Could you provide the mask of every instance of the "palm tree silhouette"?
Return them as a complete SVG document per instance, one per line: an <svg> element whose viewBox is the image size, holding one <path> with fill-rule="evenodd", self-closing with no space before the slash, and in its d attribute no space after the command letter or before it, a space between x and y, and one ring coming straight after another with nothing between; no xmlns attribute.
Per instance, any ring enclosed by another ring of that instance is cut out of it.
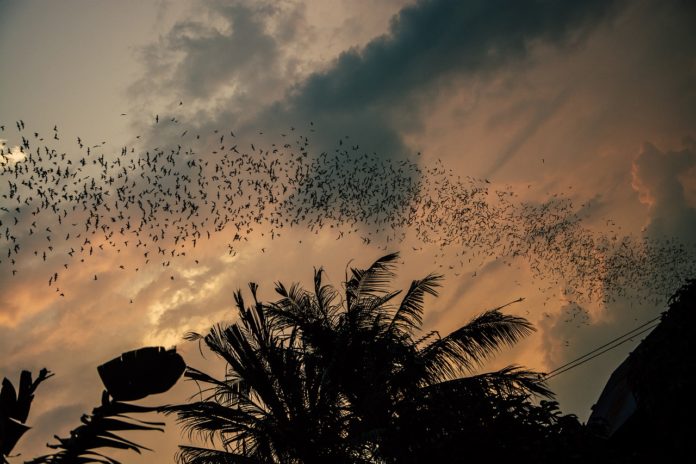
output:
<svg viewBox="0 0 696 464"><path fill-rule="evenodd" d="M209 385L201 401L171 407L188 430L221 440L223 450L182 445L178 459L187 463L234 462L312 463L317 462L395 462L418 453L411 440L416 436L425 443L445 440L443 425L459 427L459 432L505 419L518 418L530 395L552 396L536 374L513 365L487 374L472 375L491 355L534 331L524 318L503 314L499 308L487 311L443 338L435 331L422 334L424 296L436 296L442 276L432 274L414 282L399 301L400 292L388 290L398 253L382 256L367 269L350 269L342 298L334 287L322 283L322 269L315 270L313 292L294 284L288 288L279 283L275 288L281 299L268 305L257 302L257 284L250 284L254 304L246 309L240 290L234 295L240 320L229 326L216 325L207 335L187 334L189 340L201 340L228 363L228 374L221 381L189 366L186 377ZM454 416L443 417L443 404L449 404L469 419L463 424Z"/></svg>

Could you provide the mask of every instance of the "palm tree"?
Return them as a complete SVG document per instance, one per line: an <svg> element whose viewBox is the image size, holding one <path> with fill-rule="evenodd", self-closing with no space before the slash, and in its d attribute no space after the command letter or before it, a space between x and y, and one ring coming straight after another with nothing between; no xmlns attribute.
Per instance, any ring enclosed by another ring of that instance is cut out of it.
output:
<svg viewBox="0 0 696 464"><path fill-rule="evenodd" d="M352 269L346 279L343 299L334 287L322 283L322 269L315 270L313 292L294 284L288 288L279 283L275 288L281 299L268 305L257 302L255 283L250 285L255 305L246 309L240 291L235 294L240 320L229 326L215 326L205 337L190 333L188 339L200 339L229 364L226 379L219 380L190 367L186 377L209 385L207 396L200 401L171 408L190 432L199 432L211 440L219 439L223 450L186 446L181 448L180 461L188 463L237 462L396 462L404 456L414 456L413 437L425 442L441 443L452 430L442 430L442 425L457 426L459 435L510 420L519 422L530 395L552 396L550 391L538 381L539 375L513 365L491 373L472 375L482 364L504 346L511 346L534 329L524 318L504 314L497 308L485 312L443 338L436 331L422 334L424 296L436 296L442 276L432 274L413 282L400 300L400 291L388 291L397 254L388 254L365 269ZM463 424L457 416L443 417L442 412L453 408L468 418Z"/></svg>
<svg viewBox="0 0 696 464"><path fill-rule="evenodd" d="M397 254L390 254L379 259L366 270L351 269L351 275L346 277L344 300L337 304L338 294L333 288L322 284L322 270L315 272L313 294L295 285L287 289L279 284L276 289L282 298L268 308L281 328L299 330L305 342L321 360L326 377L336 384L346 400L350 412L348 435L369 450L369 459L398 461L405 446L413 442L407 435L423 443L436 427L445 423L442 417L434 416L432 422L422 420L439 405L448 405L449 411L466 412L474 427L483 430L481 419L492 419L510 412L501 407L502 402L522 404L531 395L551 396L551 392L539 382L537 374L515 366L484 374L472 375L489 357L505 346L511 346L534 329L525 319L501 313L502 306L485 312L443 338L437 331L422 334L423 303L426 295L436 296L442 277L434 273L413 282L400 300L400 291L389 291ZM454 397L459 400L457 407L452 408ZM442 441L442 436L432 436L435 441ZM489 400L489 407L483 407L485 398ZM412 449L406 453L413 459Z"/></svg>
<svg viewBox="0 0 696 464"><path fill-rule="evenodd" d="M239 320L230 326L217 325L204 337L194 333L186 335L189 340L204 339L208 348L228 362L228 372L223 380L216 379L194 368L187 367L186 378L209 385L207 396L200 401L168 408L168 412L176 412L189 431L199 433L211 439L220 439L223 450L186 446L181 447L180 460L187 463L318 462L350 462L343 438L344 418L341 401L336 392L321 388L323 374L320 364L316 362L309 346L304 344L297 330L285 330L267 315L269 307L258 302L256 295L257 285L249 284L255 303L247 309L241 291L234 293Z"/></svg>

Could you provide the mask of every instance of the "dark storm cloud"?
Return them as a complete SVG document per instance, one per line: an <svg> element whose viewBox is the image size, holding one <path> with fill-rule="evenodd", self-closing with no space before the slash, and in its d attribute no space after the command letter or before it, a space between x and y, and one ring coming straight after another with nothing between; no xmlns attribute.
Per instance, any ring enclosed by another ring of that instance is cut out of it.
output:
<svg viewBox="0 0 696 464"><path fill-rule="evenodd" d="M312 139L322 148L332 147L342 135L350 135L366 149L388 157L404 156L400 133L418 124L418 107L451 78L489 72L525 57L534 43L541 41L563 46L577 44L587 30L611 12L614 1L554 2L537 0L511 1L506 0L457 2L437 0L419 2L402 10L392 18L389 31L361 48L345 51L325 70L312 74L299 83L292 84L292 73L284 63L292 61L292 57L282 57L283 45L302 34L302 11L296 10L284 17L274 8L252 8L239 2L229 5L209 4L212 11L232 26L227 30L191 21L178 23L162 43L147 50L151 73L135 89L144 90L158 81L157 76L169 74L168 81L184 95L201 98L214 96L217 89L236 81L240 91L211 116L210 124L237 124L251 113L259 113L247 126L281 129L314 121L319 126ZM283 85L291 85L275 101L259 111L260 99ZM271 33L264 20L272 16L280 25ZM167 62L175 53L184 56L174 65ZM257 95L255 101L247 100L243 95Z"/></svg>
<svg viewBox="0 0 696 464"><path fill-rule="evenodd" d="M363 50L352 50L341 54L333 68L327 72L313 75L296 91L291 101L299 106L311 106L345 110L358 109L388 102L398 102L407 94L450 73L460 71L469 72L494 68L507 62L510 58L524 55L533 40L548 40L559 43L566 43L579 28L591 24L605 14L612 2L601 1L583 2L509 1L477 1L473 2L427 1L404 9L392 19L389 33L372 41Z"/></svg>
<svg viewBox="0 0 696 464"><path fill-rule="evenodd" d="M516 59L524 58L533 42L540 40L565 45L582 36L581 32L598 21L609 12L612 2L483 1L463 2L441 1L424 1L404 9L392 19L389 32L371 42L361 50L354 49L341 54L329 70L314 74L291 91L286 101L279 105L289 115L322 120L322 135L336 136L346 133L356 133L369 142L370 147L387 156L396 156L402 149L397 130L415 123L418 101L437 91L436 85L450 77L492 71ZM278 106L271 111L278 114Z"/></svg>

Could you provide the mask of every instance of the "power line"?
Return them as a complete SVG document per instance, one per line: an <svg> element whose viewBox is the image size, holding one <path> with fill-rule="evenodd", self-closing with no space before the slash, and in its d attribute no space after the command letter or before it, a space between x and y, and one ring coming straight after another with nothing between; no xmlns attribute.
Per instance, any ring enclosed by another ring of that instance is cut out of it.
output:
<svg viewBox="0 0 696 464"><path fill-rule="evenodd" d="M547 376L553 374L553 373L579 361L586 357L591 355L600 350L627 336L634 336L633 332L637 331L651 323L661 318L663 316L659 316L646 322L624 334L615 338L601 346L565 364L558 367L550 372L546 373Z"/></svg>
<svg viewBox="0 0 696 464"><path fill-rule="evenodd" d="M644 329L641 331L634 334L629 338L627 338L619 343L608 348L578 363L561 370L557 370L554 374L545 376L544 378L545 381L550 379L570 370L583 364L625 343L632 340L632 337L639 335L648 331L659 325L658 323Z"/></svg>
<svg viewBox="0 0 696 464"><path fill-rule="evenodd" d="M663 316L658 316L623 334L587 353L569 362L564 364L549 372L543 375L543 380L545 381L583 364L609 351L614 349L630 340L634 337L646 332L660 324L658 323L645 327L659 319Z"/></svg>

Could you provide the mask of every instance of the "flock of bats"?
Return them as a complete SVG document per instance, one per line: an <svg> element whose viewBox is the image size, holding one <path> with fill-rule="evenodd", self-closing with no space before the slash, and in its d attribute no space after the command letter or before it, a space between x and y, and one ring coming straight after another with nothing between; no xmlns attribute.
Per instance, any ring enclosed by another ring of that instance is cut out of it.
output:
<svg viewBox="0 0 696 464"><path fill-rule="evenodd" d="M658 240L625 234L609 220L601 232L586 226L581 211L567 195L555 194L540 202L524 202L511 187L494 188L488 179L461 177L438 161L427 164L419 155L409 159L394 159L366 153L344 136L330 152L314 153L308 136L293 128L280 135L279 143L242 142L229 128L198 133L195 129L181 131L158 146L142 148L135 145L112 149L105 141L90 144L78 136L66 141L56 125L48 134L32 131L21 120L10 126L0 125L0 275L6 280L28 269L47 269L45 278L61 297L61 276L91 257L111 251L136 250L118 268L137 272L147 265L169 266L180 257L196 258L196 247L216 236L225 239L220 254L235 254L261 236L275 240L291 229L306 231L308 242L320 230L333 229L337 242L357 234L364 244L387 249L409 246L417 253L424 245L435 250L435 266L458 277L474 278L485 264L527 266L535 276L562 288L571 300L606 300L626 296L648 297L669 295L685 278L696 275L696 250L670 237ZM154 124L166 124L157 115Z"/></svg>

